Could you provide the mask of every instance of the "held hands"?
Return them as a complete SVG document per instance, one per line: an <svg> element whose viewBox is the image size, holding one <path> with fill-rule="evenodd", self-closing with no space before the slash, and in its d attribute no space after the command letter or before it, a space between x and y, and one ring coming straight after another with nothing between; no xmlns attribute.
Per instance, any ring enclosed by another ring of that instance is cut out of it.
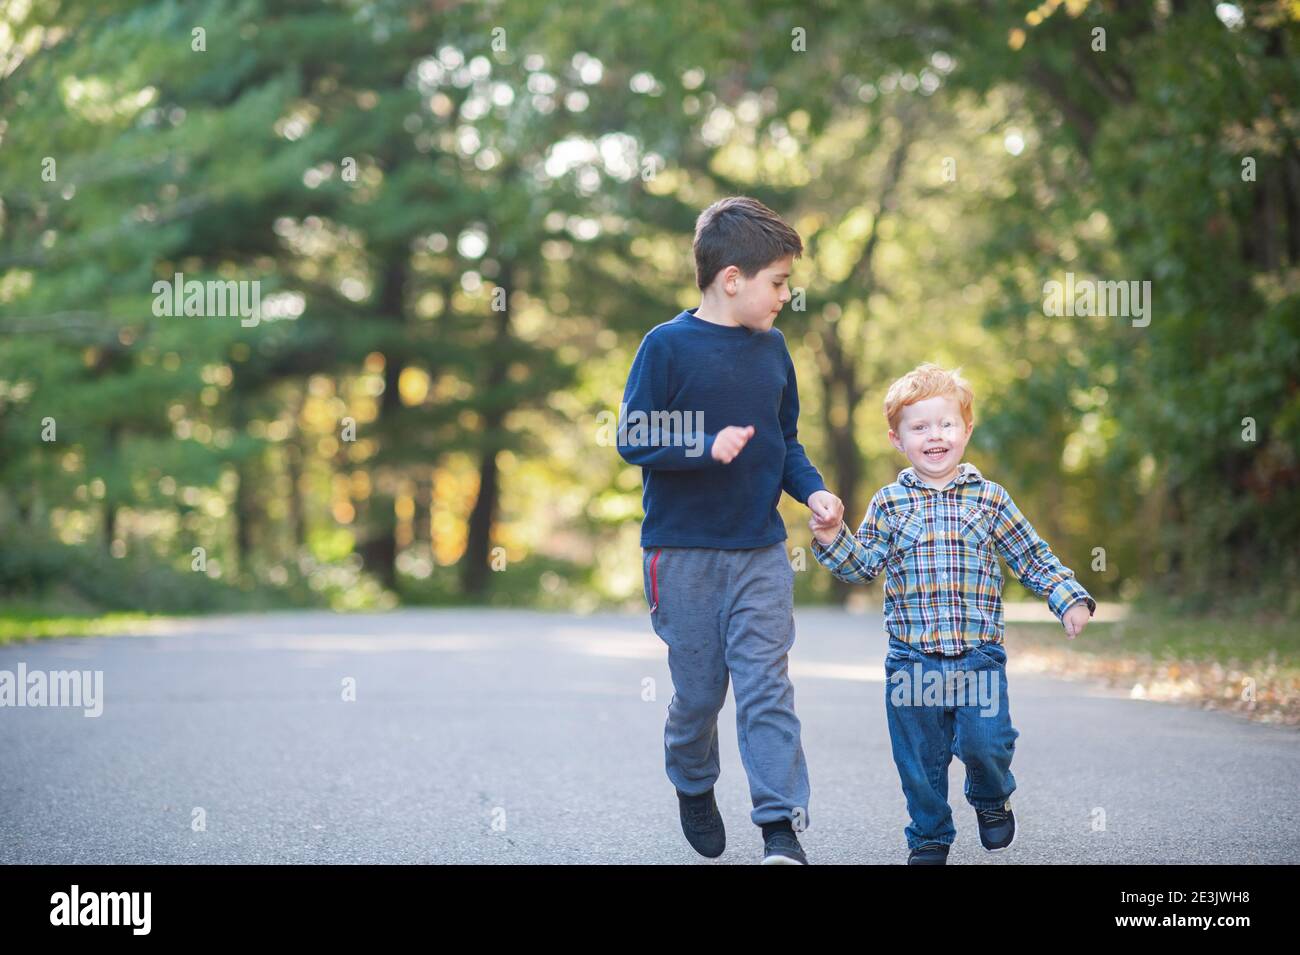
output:
<svg viewBox="0 0 1300 955"><path fill-rule="evenodd" d="M725 427L716 435L711 452L713 458L725 464L729 464L742 450L754 433L753 425L744 427L736 426Z"/></svg>
<svg viewBox="0 0 1300 955"><path fill-rule="evenodd" d="M819 490L810 496L807 503L812 513L809 523L810 528L818 542L828 547L834 540L842 523L844 510L843 502L829 491Z"/></svg>
<svg viewBox="0 0 1300 955"><path fill-rule="evenodd" d="M841 526L839 522L833 523L822 523L815 515L809 519L809 525L817 542L828 548L834 541Z"/></svg>
<svg viewBox="0 0 1300 955"><path fill-rule="evenodd" d="M1087 605L1083 603L1077 603L1066 611L1063 617L1063 625L1070 639L1081 633L1090 621L1091 614Z"/></svg>

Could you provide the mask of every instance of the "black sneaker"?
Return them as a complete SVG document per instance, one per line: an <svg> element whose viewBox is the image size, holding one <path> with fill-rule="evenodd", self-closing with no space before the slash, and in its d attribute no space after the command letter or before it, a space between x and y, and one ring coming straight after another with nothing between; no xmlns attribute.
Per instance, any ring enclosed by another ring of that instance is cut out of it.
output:
<svg viewBox="0 0 1300 955"><path fill-rule="evenodd" d="M707 792L693 797L677 791L681 824L686 839L697 852L708 858L715 858L721 855L725 848L725 831L723 821L714 797L714 792L711 787Z"/></svg>
<svg viewBox="0 0 1300 955"><path fill-rule="evenodd" d="M949 853L949 845L934 843L925 843L911 850L907 861L907 865L946 865L946 860Z"/></svg>
<svg viewBox="0 0 1300 955"><path fill-rule="evenodd" d="M764 839L764 856L761 865L808 865L808 860L788 820L766 824L762 827Z"/></svg>
<svg viewBox="0 0 1300 955"><path fill-rule="evenodd" d="M1014 841L1016 829L1014 816L1008 800L1001 809L980 810L976 812L978 822L980 839L985 849L991 852L1000 851L1009 847Z"/></svg>

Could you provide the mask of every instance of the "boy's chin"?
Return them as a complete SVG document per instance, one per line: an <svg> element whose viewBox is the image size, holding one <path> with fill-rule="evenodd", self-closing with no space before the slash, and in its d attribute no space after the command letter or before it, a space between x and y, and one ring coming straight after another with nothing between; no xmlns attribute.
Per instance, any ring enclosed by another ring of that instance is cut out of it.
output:
<svg viewBox="0 0 1300 955"><path fill-rule="evenodd" d="M927 458L922 457L920 460L910 459L913 467L917 472L937 476L944 474L954 468L959 458L951 453L938 464L932 462Z"/></svg>
<svg viewBox="0 0 1300 955"><path fill-rule="evenodd" d="M746 327L754 331L769 331L773 326L776 315L768 315L755 318L751 318L741 323Z"/></svg>

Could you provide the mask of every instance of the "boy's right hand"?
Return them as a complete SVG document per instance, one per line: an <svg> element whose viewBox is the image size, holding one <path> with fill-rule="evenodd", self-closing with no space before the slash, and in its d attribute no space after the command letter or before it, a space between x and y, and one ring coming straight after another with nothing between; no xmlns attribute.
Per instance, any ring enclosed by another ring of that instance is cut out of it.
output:
<svg viewBox="0 0 1300 955"><path fill-rule="evenodd" d="M744 427L736 426L727 426L716 435L711 452L713 458L725 464L730 463L740 452L754 433L753 425Z"/></svg>
<svg viewBox="0 0 1300 955"><path fill-rule="evenodd" d="M815 515L809 519L809 527L813 532L815 539L825 547L829 547L835 541L843 522L839 521L831 523L822 522Z"/></svg>

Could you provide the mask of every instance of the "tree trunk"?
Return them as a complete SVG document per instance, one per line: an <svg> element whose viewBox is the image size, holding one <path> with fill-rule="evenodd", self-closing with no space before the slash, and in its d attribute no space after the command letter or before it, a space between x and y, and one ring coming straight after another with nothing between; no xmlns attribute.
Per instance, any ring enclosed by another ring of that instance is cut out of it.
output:
<svg viewBox="0 0 1300 955"><path fill-rule="evenodd" d="M466 549L461 568L462 592L468 596L481 596L487 589L489 568L488 564L492 528L495 522L499 499L498 442L507 409L491 403L483 415L484 447L479 459L479 487L476 500L468 520ZM496 313L495 347L490 350L494 358L489 366L486 378L486 391L488 403L500 401L495 392L505 383L509 362L499 357L510 336L509 292L512 287L512 267L504 264L501 273L501 287L507 291L505 307Z"/></svg>
<svg viewBox="0 0 1300 955"><path fill-rule="evenodd" d="M289 482L289 508L290 528L295 564L298 556L306 546L305 511L301 486L303 477L302 463L303 459L303 451L297 435L286 445L286 465Z"/></svg>
<svg viewBox="0 0 1300 955"><path fill-rule="evenodd" d="M106 490L103 517L104 545L111 555L112 546L117 534L120 506L112 486L106 481ZM114 463L117 459L120 441L121 426L113 423L108 430L107 453L107 460Z"/></svg>
<svg viewBox="0 0 1300 955"><path fill-rule="evenodd" d="M396 558L397 553L396 524L393 496L379 492L380 481L372 479L372 490L368 505L370 533L363 552L367 568L376 574L388 589L395 588L397 581ZM378 305L382 317L387 321L400 323L404 320L405 292L408 271L405 251L394 251L384 270ZM378 424L389 421L401 410L401 403L398 382L405 365L401 357L386 354L384 369L385 386L381 401Z"/></svg>
<svg viewBox="0 0 1300 955"><path fill-rule="evenodd" d="M836 338L826 338L823 375L823 414L831 462L832 484L830 490L842 499L844 506L844 521L851 532L856 530L861 517L857 502L857 491L862 478L862 463L855 436L856 409L860 398L856 388L857 369L844 354ZM835 604L844 605L855 586L835 579L832 584L832 597ZM842 407L846 412L843 424L835 423L836 407Z"/></svg>

